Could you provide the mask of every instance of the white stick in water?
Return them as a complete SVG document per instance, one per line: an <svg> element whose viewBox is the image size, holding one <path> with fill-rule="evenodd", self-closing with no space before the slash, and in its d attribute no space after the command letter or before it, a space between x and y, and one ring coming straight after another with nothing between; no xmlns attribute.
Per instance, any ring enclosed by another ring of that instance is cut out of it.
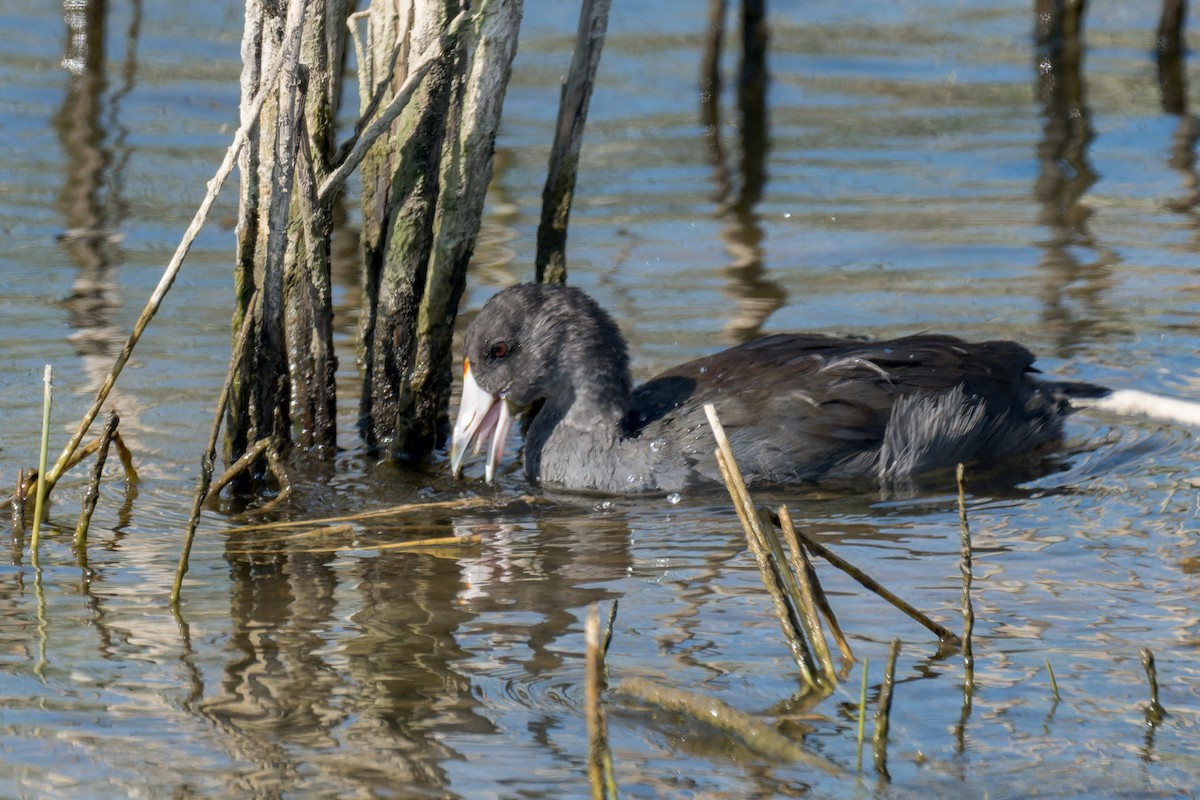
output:
<svg viewBox="0 0 1200 800"><path fill-rule="evenodd" d="M1156 395L1138 390L1116 390L1103 397L1097 398L1072 398L1070 402L1073 407L1083 409L1094 409L1126 416L1139 415L1154 419L1191 425L1200 426L1200 403L1193 402Z"/></svg>

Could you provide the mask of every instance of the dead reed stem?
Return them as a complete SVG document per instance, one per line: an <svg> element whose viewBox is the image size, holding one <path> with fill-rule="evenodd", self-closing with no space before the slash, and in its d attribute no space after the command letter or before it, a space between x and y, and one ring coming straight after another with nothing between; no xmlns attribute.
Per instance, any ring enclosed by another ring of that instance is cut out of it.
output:
<svg viewBox="0 0 1200 800"><path fill-rule="evenodd" d="M29 490L32 484L28 479L24 468L19 468L13 496L11 501L12 523L12 530L14 534L23 533L25 527L26 505Z"/></svg>
<svg viewBox="0 0 1200 800"><path fill-rule="evenodd" d="M772 557L772 550L762 519L755 509L714 406L707 403L705 410L717 442L716 459L746 536L747 545L756 561L765 587L769 593L786 642L799 668L802 681L809 690L819 690L819 669L804 638L804 627L799 610L801 604L796 593L794 603L789 603L783 571L788 566L779 553ZM777 539L774 550L779 550Z"/></svg>
<svg viewBox="0 0 1200 800"><path fill-rule="evenodd" d="M901 646L900 640L897 638L892 641L880 691L875 719L875 728L873 737L874 765L877 772L885 778L890 777L887 768L887 746L895 673L895 665Z"/></svg>
<svg viewBox="0 0 1200 800"><path fill-rule="evenodd" d="M115 447L128 483L135 484L140 480L133 462L132 453L125 444L118 429L112 436L111 445ZM77 448L66 466L64 473L69 471L88 457L94 454L99 450L103 437L99 436L81 447ZM14 501L18 495L27 501L30 491L36 486L37 472L34 468L23 473L23 478L19 480L17 492L14 496Z"/></svg>
<svg viewBox="0 0 1200 800"><path fill-rule="evenodd" d="M611 753L608 743L605 713L601 702L605 682L604 649L601 639L598 604L592 603L589 608L585 623L586 663L586 712L589 747L588 774L594 800L617 800L617 791Z"/></svg>
<svg viewBox="0 0 1200 800"><path fill-rule="evenodd" d="M255 310L260 295L256 291L250 298L234 346L224 384L218 399L207 445L201 459L201 473L197 480L197 485L181 551L170 599L171 607L177 610L183 577L187 573L189 559L203 504L210 494L210 485L215 463L215 454L221 426L235 374L244 355L254 319Z"/></svg>
<svg viewBox="0 0 1200 800"><path fill-rule="evenodd" d="M178 275L186 256L205 223L209 212L226 179L235 166L237 156L247 141L250 130L258 124L258 116L267 97L271 94L283 64L284 48L280 48L265 71L263 80L214 177L209 181L206 194L152 294L140 315L92 404L61 454L47 478L48 489L52 489L71 464L72 457L111 391L145 329L156 314Z"/></svg>
<svg viewBox="0 0 1200 800"><path fill-rule="evenodd" d="M115 430L113 436L113 443L116 448L119 459L122 465L126 480L128 484L136 484L140 480L133 462L132 453L124 442L119 430Z"/></svg>
<svg viewBox="0 0 1200 800"><path fill-rule="evenodd" d="M848 641L843 632L820 582L814 566L806 548L801 548L804 565L814 590L815 599L844 660L843 670L856 660Z"/></svg>
<svg viewBox="0 0 1200 800"><path fill-rule="evenodd" d="M323 205L329 202L342 187L353 172L365 158L372 145L382 136L390 132L393 124L430 70L442 60L445 50L457 37L463 28L472 18L468 11L462 10L448 25L434 46L424 53L418 63L410 65L408 75L387 104L360 133L356 134L341 147L347 154L316 190L316 202ZM383 95L387 81L380 81L380 89L366 113L371 114ZM365 65L361 54L362 46L358 37L353 35L356 50L359 54L359 65ZM347 24L352 25L361 12L352 17Z"/></svg>
<svg viewBox="0 0 1200 800"><path fill-rule="evenodd" d="M877 594L936 635L943 642L956 647L960 646L960 640L957 635L905 601L884 587L868 575L804 532L797 530L797 535L808 549L845 573L869 590Z"/></svg>
<svg viewBox="0 0 1200 800"><path fill-rule="evenodd" d="M37 489L35 500L35 511L30 544L32 564L38 567L38 552L40 532L48 486L46 469L48 453L50 419L52 400L52 366L46 365L44 369L44 379L43 405Z"/></svg>
<svg viewBox="0 0 1200 800"><path fill-rule="evenodd" d="M602 654L606 657L612 639L614 626L619 604L619 599L614 598L605 627L602 645Z"/></svg>
<svg viewBox="0 0 1200 800"><path fill-rule="evenodd" d="M808 551L800 541L800 537L796 535L796 525L792 524L792 516L785 506L780 506L780 528L784 533L787 545L803 565L809 584L812 589L812 597L825 620L843 658L847 661L853 663L854 655L838 622L838 616L835 615L818 577L816 568L813 564Z"/></svg>
<svg viewBox="0 0 1200 800"><path fill-rule="evenodd" d="M273 436L268 443L266 454L269 469L275 479L279 489L278 494L269 501L256 508L249 510L247 514L267 514L272 512L287 501L291 496L293 489L291 479L279 450L278 442Z"/></svg>
<svg viewBox="0 0 1200 800"><path fill-rule="evenodd" d="M111 410L98 441L97 456L92 468L88 485L82 503L82 507L74 535L74 545L82 558L86 549L88 532L91 519L98 501L100 483L108 452L119 423L119 417L116 411Z"/></svg>
<svg viewBox="0 0 1200 800"><path fill-rule="evenodd" d="M581 6L577 35L572 62L563 86L546 182L544 187L541 216L538 229L535 262L536 278L539 283L564 283L566 279L566 249L567 229L573 198L584 129L596 74L605 39L611 0L584 0Z"/></svg>
<svg viewBox="0 0 1200 800"><path fill-rule="evenodd" d="M811 605L811 595L806 597L801 588L797 573L784 550L775 526L772 514L765 506L757 510L762 538L760 544L766 552L771 581L778 587L787 615L787 628L794 631L805 652L810 672L817 687L829 689L836 685L836 674L832 669L832 662L827 672L824 664L814 655L819 646L825 646L819 615Z"/></svg>
<svg viewBox="0 0 1200 800"><path fill-rule="evenodd" d="M956 470L958 506L960 526L960 546L961 554L960 569L962 577L962 595L961 606L963 618L963 634L961 648L964 671L964 692L973 693L975 687L974 676L974 663L972 637L975 618L971 594L973 576L971 535L966 511L964 465L959 463Z"/></svg>
<svg viewBox="0 0 1200 800"><path fill-rule="evenodd" d="M816 604L813 580L816 576L807 569L809 564L804 550L795 534L794 527L786 506L780 506L778 512L780 524L792 556L790 563L792 567L790 571L797 585L801 602L799 609L806 636L811 643L822 672L824 682L829 688L837 685L837 675L827 643L819 612Z"/></svg>
<svg viewBox="0 0 1200 800"><path fill-rule="evenodd" d="M215 480L206 489L206 499L217 495L236 478L251 468L272 446L272 439L268 436L257 440L246 448L240 457L236 460ZM215 457L215 442L214 448L208 451L210 459ZM252 317L248 314L243 318L243 322L249 321ZM227 400L227 393L223 391L222 398ZM216 423L219 431L219 418Z"/></svg>
<svg viewBox="0 0 1200 800"><path fill-rule="evenodd" d="M1148 725L1155 726L1161 723L1167 714L1166 709L1159 703L1159 690L1155 659L1152 651L1148 648L1142 648L1140 652L1141 660L1147 675L1151 693L1150 702L1145 711L1145 715Z"/></svg>

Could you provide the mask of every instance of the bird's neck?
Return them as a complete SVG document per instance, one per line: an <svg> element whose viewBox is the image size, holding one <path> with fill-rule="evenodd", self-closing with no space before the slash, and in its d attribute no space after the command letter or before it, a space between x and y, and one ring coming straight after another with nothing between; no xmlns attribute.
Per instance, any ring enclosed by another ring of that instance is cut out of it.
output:
<svg viewBox="0 0 1200 800"><path fill-rule="evenodd" d="M526 439L525 464L529 477L538 482L570 488L617 492L647 490L654 476L643 467L639 440L627 438L626 422L631 402L631 381L628 374L606 376L600 373L575 374L571 392L548 400L531 423ZM569 483L558 476L571 476Z"/></svg>
<svg viewBox="0 0 1200 800"><path fill-rule="evenodd" d="M558 406L560 425L578 433L588 432L602 437L619 436L623 431L623 424L631 405L632 381L626 362L602 360L600 364L588 363L581 359L570 364L570 379L565 390L556 397L548 400L546 406Z"/></svg>

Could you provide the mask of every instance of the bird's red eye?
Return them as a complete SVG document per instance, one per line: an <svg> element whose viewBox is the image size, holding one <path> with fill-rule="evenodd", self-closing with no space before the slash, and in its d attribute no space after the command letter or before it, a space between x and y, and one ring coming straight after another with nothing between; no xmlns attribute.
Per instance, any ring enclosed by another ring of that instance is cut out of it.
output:
<svg viewBox="0 0 1200 800"><path fill-rule="evenodd" d="M501 359L507 356L509 352L509 345L507 341L500 340L492 344L489 352L490 358Z"/></svg>

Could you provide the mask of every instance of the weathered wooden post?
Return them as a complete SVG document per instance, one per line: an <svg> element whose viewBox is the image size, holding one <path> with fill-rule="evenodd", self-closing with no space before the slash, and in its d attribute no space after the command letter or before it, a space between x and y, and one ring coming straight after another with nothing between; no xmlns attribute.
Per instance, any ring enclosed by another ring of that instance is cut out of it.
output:
<svg viewBox="0 0 1200 800"><path fill-rule="evenodd" d="M248 0L243 41L242 116L265 78L264 68L278 56L284 61L279 81L258 117L256 129L238 158L241 177L235 281L237 304L233 324L237 331L254 292L259 294L250 353L231 388L226 445L228 459L238 458L255 440L270 439L276 452L292 443L330 454L336 444L335 359L332 348L329 261L331 198L319 202L315 191L330 168L346 38L347 0L295 0L280 4Z"/></svg>
<svg viewBox="0 0 1200 800"><path fill-rule="evenodd" d="M361 117L350 143L336 149L334 127L349 18L348 0L293 0L280 4L248 0L243 48L243 117L267 76L266 66L282 58L282 75L258 118L254 136L239 157L242 185L239 208L235 330L258 293L250 353L231 388L226 455L231 461L267 439L266 456L276 459L291 443L328 456L337 444L329 257L333 205L348 174L361 165L364 306L360 325L364 380L359 427L368 446L402 457L423 458L444 438L449 395L452 328L491 175L493 147L521 20L522 0L490 0L471 18L463 0L377 0L354 20L365 25L365 40L356 42L359 66Z"/></svg>
<svg viewBox="0 0 1200 800"><path fill-rule="evenodd" d="M377 0L369 8L369 49L373 66L359 94L366 105L379 93L394 91L414 65L435 59L424 81L388 133L374 143L363 166L363 240L365 303L361 327L365 376L360 408L360 426L366 444L400 457L420 459L446 438L446 409L451 389L452 325L465 283L466 268L479 228L487 186L491 178L494 143L517 42L523 0L493 0L480 7L471 49L462 39L438 52L437 42L465 11L458 0L428 0L416 3L409 18L397 13L393 3ZM393 74L379 58L398 51L401 65Z"/></svg>
<svg viewBox="0 0 1200 800"><path fill-rule="evenodd" d="M465 53L459 44L428 56L459 7L457 0L432 0L403 9L388 0L371 2L368 19L368 50L377 68L373 75L377 82L367 88L372 97L380 90L389 95L406 77L416 58L434 58L430 70L386 135L380 137L369 150L362 169L362 235L364 302L360 326L365 372L360 411L361 434L369 447L405 454L416 448L402 437L401 411L412 391L409 370L414 361L418 314L427 283L427 270L434 243L434 219L439 197L439 165L455 87L460 82ZM393 72L375 60L398 49L400 54Z"/></svg>
<svg viewBox="0 0 1200 800"><path fill-rule="evenodd" d="M535 259L536 278L539 283L565 283L567 271L566 252L567 229L573 199L583 134L593 87L606 34L611 0L582 0L574 55L570 70L564 82L546 181L543 192L543 204L537 238L537 251Z"/></svg>

